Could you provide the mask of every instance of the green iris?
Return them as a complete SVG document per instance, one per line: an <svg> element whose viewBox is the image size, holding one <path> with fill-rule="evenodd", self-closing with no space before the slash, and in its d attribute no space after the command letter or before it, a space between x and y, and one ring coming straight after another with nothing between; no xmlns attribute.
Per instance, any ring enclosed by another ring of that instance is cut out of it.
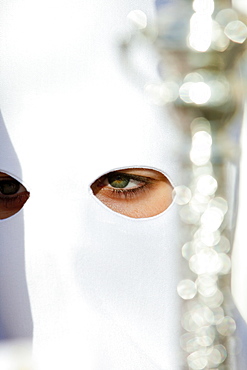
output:
<svg viewBox="0 0 247 370"><path fill-rule="evenodd" d="M4 195L13 195L17 193L20 188L20 183L18 181L14 180L1 180L0 183L0 192Z"/></svg>
<svg viewBox="0 0 247 370"><path fill-rule="evenodd" d="M130 179L126 175L118 173L108 174L108 181L111 186L115 188L125 188L129 183Z"/></svg>

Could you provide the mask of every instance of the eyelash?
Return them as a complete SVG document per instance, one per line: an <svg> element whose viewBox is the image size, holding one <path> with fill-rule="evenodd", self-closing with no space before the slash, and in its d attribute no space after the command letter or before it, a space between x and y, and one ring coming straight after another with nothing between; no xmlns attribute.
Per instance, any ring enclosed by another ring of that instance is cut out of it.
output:
<svg viewBox="0 0 247 370"><path fill-rule="evenodd" d="M136 188L130 189L116 189L112 188L111 190L113 194L114 194L120 198L125 199L132 199L138 196L142 193L144 193L148 190L150 190L146 188L149 188L149 183L146 183L146 184Z"/></svg>

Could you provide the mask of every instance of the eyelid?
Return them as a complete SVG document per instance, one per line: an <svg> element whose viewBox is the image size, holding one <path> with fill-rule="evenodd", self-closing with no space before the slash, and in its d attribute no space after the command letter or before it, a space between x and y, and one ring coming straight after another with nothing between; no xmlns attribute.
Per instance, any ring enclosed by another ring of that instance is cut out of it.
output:
<svg viewBox="0 0 247 370"><path fill-rule="evenodd" d="M145 174L144 178L149 179L152 181L157 182L165 178L168 183L170 183L173 188L178 185L180 184L172 178L169 173L163 169L154 166L138 165L132 165L130 166L122 166L116 167L112 169L109 171L102 171L100 175L96 176L95 177L96 174L91 178L90 183L88 188L90 192L90 190L91 186L97 182L101 179L101 180L107 176L112 173L122 173L126 175L132 174L132 171L136 172L143 171L147 171L151 174ZM160 178L158 179L151 175L153 172L157 174L159 174ZM138 175L134 174L136 176L140 176L142 175Z"/></svg>
<svg viewBox="0 0 247 370"><path fill-rule="evenodd" d="M143 182L147 182L145 183L156 181L156 180L152 178L139 175L131 174L119 171L113 171L103 176L103 178L106 178L114 174L118 174L118 173L123 175L127 177L129 180L133 179L137 181Z"/></svg>

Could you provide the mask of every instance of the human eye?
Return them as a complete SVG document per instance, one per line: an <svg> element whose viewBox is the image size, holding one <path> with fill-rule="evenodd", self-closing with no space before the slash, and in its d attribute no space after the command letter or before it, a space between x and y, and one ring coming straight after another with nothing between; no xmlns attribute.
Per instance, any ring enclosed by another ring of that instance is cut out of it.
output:
<svg viewBox="0 0 247 370"><path fill-rule="evenodd" d="M0 172L0 219L4 219L9 217L13 215L19 211L23 206L29 198L30 194L26 189L20 182L8 175L4 173Z"/></svg>
<svg viewBox="0 0 247 370"><path fill-rule="evenodd" d="M91 187L95 196L108 207L117 212L135 218L150 217L160 213L166 209L172 203L172 186L167 178L161 173L157 171L149 169L134 168L111 172L101 177L94 182Z"/></svg>
<svg viewBox="0 0 247 370"><path fill-rule="evenodd" d="M150 178L138 175L121 172L116 171L108 174L101 178L97 184L99 188L107 192L113 197L118 197L122 199L128 199L138 195L138 193L144 190L147 185L151 182Z"/></svg>

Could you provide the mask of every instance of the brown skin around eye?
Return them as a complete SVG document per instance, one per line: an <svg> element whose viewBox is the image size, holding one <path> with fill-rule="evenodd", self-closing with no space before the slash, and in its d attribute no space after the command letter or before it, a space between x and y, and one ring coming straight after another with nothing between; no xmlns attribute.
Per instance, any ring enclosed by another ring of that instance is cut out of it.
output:
<svg viewBox="0 0 247 370"><path fill-rule="evenodd" d="M155 170L139 168L135 168L133 169L125 169L120 171L116 171L110 174L110 178L107 174L94 182L91 187L95 196L104 204L115 212L134 218L148 218L160 214L169 207L172 202L172 194L173 188L168 179L161 173ZM122 189L114 188L114 184L118 181L113 181L109 185L109 179L119 174L121 182L121 176L125 174L129 181L128 187L123 187ZM133 179L131 179L131 175L134 175Z"/></svg>
<svg viewBox="0 0 247 370"><path fill-rule="evenodd" d="M0 219L5 219L10 217L17 213L24 205L29 198L30 194L23 185L16 180L10 176L0 171Z"/></svg>

